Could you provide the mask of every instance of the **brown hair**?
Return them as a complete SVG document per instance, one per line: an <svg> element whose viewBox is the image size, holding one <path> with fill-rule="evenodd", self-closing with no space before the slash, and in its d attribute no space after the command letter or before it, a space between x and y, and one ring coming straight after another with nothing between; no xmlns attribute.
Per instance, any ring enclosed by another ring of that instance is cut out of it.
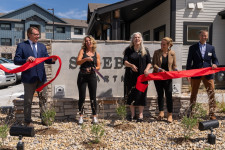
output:
<svg viewBox="0 0 225 150"><path fill-rule="evenodd" d="M83 42L81 48L85 50L87 49L86 44L85 38L86 39L87 38L91 39L91 41L93 45L92 49L94 53L95 51L96 53L97 44L96 40L90 35L86 36L85 36L83 40Z"/></svg>
<svg viewBox="0 0 225 150"><path fill-rule="evenodd" d="M27 36L29 39L29 35L33 33L32 32L34 29L38 31L40 30L36 27L29 27L27 30Z"/></svg>
<svg viewBox="0 0 225 150"><path fill-rule="evenodd" d="M169 46L169 50L171 50L171 48L173 45L173 40L169 37L165 37L161 40L165 40Z"/></svg>
<svg viewBox="0 0 225 150"><path fill-rule="evenodd" d="M206 30L200 30L199 33L199 35L204 32L208 32L207 33L209 32Z"/></svg>

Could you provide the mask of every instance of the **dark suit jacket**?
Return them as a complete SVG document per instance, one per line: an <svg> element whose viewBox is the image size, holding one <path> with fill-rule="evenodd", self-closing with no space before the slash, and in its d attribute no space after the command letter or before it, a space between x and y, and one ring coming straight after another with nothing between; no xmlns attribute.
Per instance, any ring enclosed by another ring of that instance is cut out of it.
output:
<svg viewBox="0 0 225 150"><path fill-rule="evenodd" d="M46 80L46 75L44 66L44 62L41 63L23 72L22 73L22 82L25 83L33 83L39 79L40 81L45 82ZM29 42L30 41L24 41L26 42L19 43L17 47L16 52L14 59L14 64L17 65L22 65L26 63L26 61L29 56L33 56L34 58L34 54ZM47 57L49 56L46 49L45 45L41 44L42 43L37 43L38 58L43 57ZM52 60L50 59L45 61L46 63L51 64L52 62Z"/></svg>
<svg viewBox="0 0 225 150"><path fill-rule="evenodd" d="M199 44L200 43L197 43L189 47L189 51L187 60L186 69L186 70L195 69L210 67L213 65L211 64L216 64L218 67L219 63L215 53L215 49L212 45L208 44L206 44L206 51L203 59L200 51ZM204 76L208 79L213 79L213 74L212 74ZM194 78L201 78L199 77L191 77Z"/></svg>

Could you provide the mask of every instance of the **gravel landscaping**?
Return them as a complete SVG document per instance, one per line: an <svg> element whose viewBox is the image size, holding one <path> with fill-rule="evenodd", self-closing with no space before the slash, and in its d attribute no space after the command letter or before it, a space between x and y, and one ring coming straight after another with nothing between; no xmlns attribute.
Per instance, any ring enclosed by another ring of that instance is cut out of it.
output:
<svg viewBox="0 0 225 150"><path fill-rule="evenodd" d="M195 149L204 149L202 150L215 149L221 150L225 149L225 113L217 113L217 118L220 124L219 128L214 129L214 133L216 136L216 145L210 145L207 141L207 137L210 132L209 130L205 131L200 131L197 126L194 129L195 134L190 138L192 139L184 141L183 136L184 131L181 125L180 119L174 121L173 123L167 123L166 119L161 121L157 121L153 118L144 118L144 122L139 123L126 121L123 123L118 118L100 119L98 124L102 125L105 131L103 136L99 144L91 144L94 138L91 131L92 121L90 118L85 118L85 121L83 125L78 125L76 120L65 121L55 122L51 127L41 126L39 118L33 118L36 133L34 137L23 137L22 141L25 143L25 150L54 150L58 149L63 150L103 149L105 150L112 149L120 150L129 149L138 149L142 150L157 149L157 150L164 149L172 150ZM18 142L18 137L15 137L8 135L5 141L4 145L8 146L8 149L15 149ZM3 122L5 115L1 114L1 119Z"/></svg>

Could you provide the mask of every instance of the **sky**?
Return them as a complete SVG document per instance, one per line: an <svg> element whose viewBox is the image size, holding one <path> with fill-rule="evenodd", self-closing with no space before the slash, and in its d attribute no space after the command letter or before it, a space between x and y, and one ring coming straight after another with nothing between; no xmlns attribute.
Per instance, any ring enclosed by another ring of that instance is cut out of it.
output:
<svg viewBox="0 0 225 150"><path fill-rule="evenodd" d="M64 18L76 19L85 20L87 19L87 13L88 3L98 3L111 4L124 0L0 0L0 13L8 13L15 10L19 9L34 3L38 4L41 7L47 10L48 9L54 8L54 12L57 17ZM53 12L51 11L50 11L51 13Z"/></svg>

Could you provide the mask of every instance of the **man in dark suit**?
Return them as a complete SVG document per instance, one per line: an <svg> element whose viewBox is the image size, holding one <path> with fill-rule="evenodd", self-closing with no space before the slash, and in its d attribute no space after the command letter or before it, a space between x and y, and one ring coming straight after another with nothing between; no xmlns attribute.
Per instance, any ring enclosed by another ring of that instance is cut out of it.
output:
<svg viewBox="0 0 225 150"><path fill-rule="evenodd" d="M212 69L216 69L219 64L218 60L215 53L215 48L211 45L206 43L206 42L208 38L208 31L204 30L200 30L199 37L200 41L194 45L190 46L187 60L186 69L186 70L204 68L208 67L212 67ZM191 93L190 102L192 105L196 103L196 100L201 80L202 81L207 91L209 98L209 116L211 120L215 120L216 118L215 114L214 114L216 106L215 95L214 90L214 86L213 74L197 77L188 78L189 82L191 82L191 86L192 88Z"/></svg>
<svg viewBox="0 0 225 150"><path fill-rule="evenodd" d="M30 126L32 126L31 113L31 108L33 96L36 89L41 86L46 82L46 75L44 66L44 62L43 62L23 72L22 73L22 81L24 85L24 117L25 125ZM46 49L45 45L42 44L38 42L38 41L40 34L38 28L34 27L30 27L27 31L28 40L24 42L18 44L16 51L16 53L14 59L14 64L18 65L22 65L29 61L30 62L34 62L36 58L44 57L48 57L49 56ZM47 100L47 90L45 87L42 92L38 92L40 110L40 114L41 118L42 119L42 115L45 110L45 104ZM57 60L55 59L50 59L45 61L45 63L52 64ZM43 121L43 120L42 121L42 124L46 124Z"/></svg>

